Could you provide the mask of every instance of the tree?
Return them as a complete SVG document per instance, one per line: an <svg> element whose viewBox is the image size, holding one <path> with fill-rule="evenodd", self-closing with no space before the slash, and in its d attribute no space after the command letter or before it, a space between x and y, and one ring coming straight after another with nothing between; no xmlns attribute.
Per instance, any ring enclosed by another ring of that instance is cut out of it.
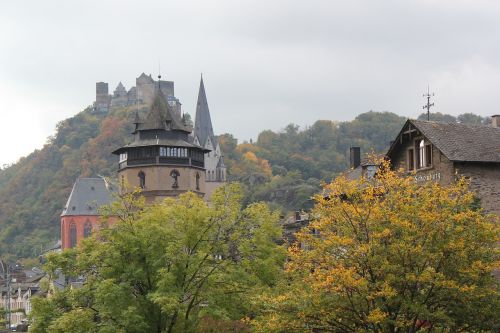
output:
<svg viewBox="0 0 500 333"><path fill-rule="evenodd" d="M432 328L439 332L484 331L496 331L500 330L498 285L492 274L497 256L495 248L499 230L492 217L471 208L475 196L468 192L464 179L446 188L432 182L420 186L410 177L402 177L398 172L389 170L388 165L384 162L378 176L372 180L349 181L340 177L324 188L325 195L316 196L317 203L312 215L316 217L308 227L297 233L298 244L290 248L285 278L282 288L273 293L257 297L256 302L264 305L264 309L254 321L256 330L266 332L415 332Z"/></svg>
<svg viewBox="0 0 500 333"><path fill-rule="evenodd" d="M273 286L281 273L285 252L275 241L282 236L277 225L278 216L261 203L252 204L245 209L241 207L241 191L237 185L229 185L218 190L209 205L193 193L182 194L179 198L170 198L161 203L145 206L142 197L132 194L113 204L107 211L109 216L114 216L117 221L111 228L103 227L98 234L83 243L81 247L48 257L46 269L53 274L59 267L67 277L85 276L85 282L81 288L67 288L46 299L39 299L33 302L33 332L183 332L200 331L201 325L207 332L211 322L231 326L251 312L250 296Z"/></svg>

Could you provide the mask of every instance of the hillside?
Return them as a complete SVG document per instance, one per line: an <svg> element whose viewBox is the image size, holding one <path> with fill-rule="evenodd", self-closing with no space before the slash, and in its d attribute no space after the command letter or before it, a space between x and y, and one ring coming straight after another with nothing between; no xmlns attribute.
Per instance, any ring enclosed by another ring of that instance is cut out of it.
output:
<svg viewBox="0 0 500 333"><path fill-rule="evenodd" d="M134 112L132 108L114 109L107 115L93 114L89 108L57 124L55 135L49 138L43 147L0 172L0 257L35 257L45 247L59 238L59 216L76 178L101 175L113 179L116 171L116 158L110 152L129 140ZM310 196L319 190L321 181L328 181L348 167L348 150L350 146L360 146L365 153L371 151L382 152L398 132L405 119L389 112L370 112L359 115L354 121L344 122L320 120L302 131L292 123L279 132L267 130L260 133L255 143L239 143L232 134L221 134L220 141L231 180L242 182L246 188L246 203L261 200L269 202L273 208L280 209L285 214L292 210L308 208L311 204ZM477 122L477 117L467 116Z"/></svg>

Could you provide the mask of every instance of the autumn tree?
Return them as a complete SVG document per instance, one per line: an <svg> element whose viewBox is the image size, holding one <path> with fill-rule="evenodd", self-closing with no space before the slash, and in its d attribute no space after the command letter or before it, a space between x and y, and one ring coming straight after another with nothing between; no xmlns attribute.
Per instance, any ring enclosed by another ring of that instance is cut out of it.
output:
<svg viewBox="0 0 500 333"><path fill-rule="evenodd" d="M475 196L468 191L467 184L463 179L453 185L445 187L433 182L418 185L412 177L404 177L383 164L376 179L353 181L340 178L325 186L323 195L317 196L311 224L297 234L298 244L289 249L289 260L283 285L273 293L258 297L256 301L265 308L254 322L256 329L263 332L412 332L431 330L439 332L461 332L498 331L500 327L498 316L499 303L498 284L492 275L498 255L495 248L499 230L492 217L472 208Z"/></svg>
<svg viewBox="0 0 500 333"><path fill-rule="evenodd" d="M239 320L252 311L249 297L273 286L282 270L285 251L274 242L281 236L277 223L278 216L261 203L255 203L243 209L241 205L241 191L237 185L229 185L220 189L214 194L210 206L194 193L187 193L151 206L145 206L142 199L130 194L111 206L108 213L119 220L110 228L103 227L95 236L87 240L78 248L49 257L46 269L53 274L59 269L68 277L84 277L83 286L56 291L52 297L34 300L32 316L33 322L31 332L174 332L211 331L211 327L224 327L229 331L240 331L244 328Z"/></svg>

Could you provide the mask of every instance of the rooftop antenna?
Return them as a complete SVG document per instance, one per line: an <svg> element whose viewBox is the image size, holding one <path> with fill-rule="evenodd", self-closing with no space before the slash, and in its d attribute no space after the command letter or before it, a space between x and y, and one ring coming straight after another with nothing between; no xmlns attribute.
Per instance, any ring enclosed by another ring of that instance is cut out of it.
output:
<svg viewBox="0 0 500 333"><path fill-rule="evenodd" d="M423 106L423 109L427 109L427 120L430 121L430 108L434 106L434 103L430 103L431 96L432 97L436 96L435 95L433 92L431 95L430 91L429 86L428 84L428 89L426 94L422 94L424 95L422 96L427 98L427 104Z"/></svg>

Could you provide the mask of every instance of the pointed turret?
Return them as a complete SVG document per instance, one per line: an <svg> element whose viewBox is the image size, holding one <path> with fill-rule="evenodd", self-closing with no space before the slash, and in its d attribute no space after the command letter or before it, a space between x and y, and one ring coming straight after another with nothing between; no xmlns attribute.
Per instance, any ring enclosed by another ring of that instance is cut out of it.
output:
<svg viewBox="0 0 500 333"><path fill-rule="evenodd" d="M214 134L207 99L203 79L202 75L201 77L198 98L196 111L195 122L195 128L194 133L198 140L201 146L205 146L208 138L213 141L215 141Z"/></svg>
<svg viewBox="0 0 500 333"><path fill-rule="evenodd" d="M139 126L139 130L154 130L158 129L165 130L179 130L187 132L192 132L189 128L183 125L181 121L175 116L161 89L156 89L156 90L152 106L146 117L144 123Z"/></svg>

